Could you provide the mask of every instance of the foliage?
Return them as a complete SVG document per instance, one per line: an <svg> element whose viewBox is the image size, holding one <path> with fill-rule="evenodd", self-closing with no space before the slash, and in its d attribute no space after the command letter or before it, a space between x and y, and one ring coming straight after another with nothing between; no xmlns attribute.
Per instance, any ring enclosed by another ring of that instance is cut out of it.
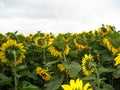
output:
<svg viewBox="0 0 120 90"><path fill-rule="evenodd" d="M55 35L51 33L47 34L40 31L34 34L26 35L26 36L22 34L18 34L18 32L9 32L4 35L4 34L0 33L0 89L3 90L63 90L62 85L67 84L69 84L70 80L79 80L78 78L80 78L80 83L82 79L82 83L89 83L91 87L91 89L89 90L119 90L120 88L120 36L120 32L116 31L115 27L108 25L102 25L101 27L96 30L87 32L77 33L68 33ZM80 86L79 85L77 84L79 88Z"/></svg>

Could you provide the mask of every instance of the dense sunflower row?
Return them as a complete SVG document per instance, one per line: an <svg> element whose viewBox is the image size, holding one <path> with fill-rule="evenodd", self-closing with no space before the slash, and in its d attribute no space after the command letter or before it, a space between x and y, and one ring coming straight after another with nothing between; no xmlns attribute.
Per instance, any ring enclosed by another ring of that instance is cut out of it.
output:
<svg viewBox="0 0 120 90"><path fill-rule="evenodd" d="M119 31L116 31L115 27L108 25L102 25L102 26L95 30L87 32L83 31L82 33L68 33L55 35L51 33L44 33L40 31L34 34L26 35L26 36L22 34L18 34L18 32L9 32L4 35L4 34L0 33L0 70L1 68L0 75L0 87L1 89L10 90L45 90L103 90L116 90L120 89L120 85L118 84L120 79L120 35ZM67 85L65 84L69 84L69 80L71 85Z"/></svg>

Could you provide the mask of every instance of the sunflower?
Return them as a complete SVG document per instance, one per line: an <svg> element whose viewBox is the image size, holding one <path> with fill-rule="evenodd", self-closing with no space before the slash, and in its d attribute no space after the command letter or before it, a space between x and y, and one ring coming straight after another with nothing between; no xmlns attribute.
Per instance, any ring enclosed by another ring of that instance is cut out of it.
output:
<svg viewBox="0 0 120 90"><path fill-rule="evenodd" d="M4 37L4 36L1 32L0 34L0 39L1 41Z"/></svg>
<svg viewBox="0 0 120 90"><path fill-rule="evenodd" d="M48 72L49 71L41 68L42 67L37 67L36 69L36 73L42 77L45 81L49 81L51 77Z"/></svg>
<svg viewBox="0 0 120 90"><path fill-rule="evenodd" d="M81 79L77 79L76 81L73 79L70 80L70 85L65 84L60 86L65 90L92 90L94 89L90 88L91 84L89 83L85 83L87 84L83 85L83 81Z"/></svg>
<svg viewBox="0 0 120 90"><path fill-rule="evenodd" d="M47 42L44 38L38 37L35 38L35 43L37 47L43 48L46 47L47 43Z"/></svg>
<svg viewBox="0 0 120 90"><path fill-rule="evenodd" d="M114 60L115 62L115 66L119 65L120 63L120 52Z"/></svg>
<svg viewBox="0 0 120 90"><path fill-rule="evenodd" d="M104 45L109 49L110 52L111 50L114 55L120 51L120 47L114 47L114 46L110 41L109 39L105 38L103 40Z"/></svg>
<svg viewBox="0 0 120 90"><path fill-rule="evenodd" d="M114 32L114 28L112 26L108 25L106 25L106 28L108 31L113 33Z"/></svg>
<svg viewBox="0 0 120 90"><path fill-rule="evenodd" d="M59 57L57 56L62 57L62 55L63 53L67 55L69 53L70 49L68 45L67 44L63 52L62 53L62 49L54 45L50 46L48 49L51 53L52 55L57 57Z"/></svg>
<svg viewBox="0 0 120 90"><path fill-rule="evenodd" d="M0 47L5 37L1 32L0 35Z"/></svg>
<svg viewBox="0 0 120 90"><path fill-rule="evenodd" d="M54 40L54 38L49 38L47 44L48 46L52 44L53 44Z"/></svg>
<svg viewBox="0 0 120 90"><path fill-rule="evenodd" d="M97 36L98 35L98 31L96 29L92 32L93 36Z"/></svg>
<svg viewBox="0 0 120 90"><path fill-rule="evenodd" d="M13 51L15 51L16 55L16 64L22 63L23 58L25 58L24 52L25 53L26 52L24 48L23 50L24 46L23 47L22 43L17 43L16 40L8 40L7 42L2 44L0 54L1 58L0 56L1 60L1 62L7 62L15 60L14 59Z"/></svg>
<svg viewBox="0 0 120 90"><path fill-rule="evenodd" d="M79 50L87 48L86 42L82 39L81 38L79 39L80 38L75 38L73 41L75 45L78 49Z"/></svg>
<svg viewBox="0 0 120 90"><path fill-rule="evenodd" d="M112 45L108 39L106 38L104 38L103 41L104 45L111 51Z"/></svg>
<svg viewBox="0 0 120 90"><path fill-rule="evenodd" d="M46 33L40 32L38 32L39 36L43 38L46 38L47 37Z"/></svg>
<svg viewBox="0 0 120 90"><path fill-rule="evenodd" d="M82 68L83 72L85 75L89 75L93 72L94 72L95 67L94 69L94 62L93 57L91 54L87 55L86 53L82 59Z"/></svg>
<svg viewBox="0 0 120 90"><path fill-rule="evenodd" d="M70 73L65 67L63 64L58 64L57 66L61 72L64 72L71 77Z"/></svg>
<svg viewBox="0 0 120 90"><path fill-rule="evenodd" d="M106 28L104 27L99 27L98 30L99 34L104 36L108 33Z"/></svg>
<svg viewBox="0 0 120 90"><path fill-rule="evenodd" d="M67 34L62 34L62 40L66 42L69 42L70 40L71 34L69 33L65 33Z"/></svg>

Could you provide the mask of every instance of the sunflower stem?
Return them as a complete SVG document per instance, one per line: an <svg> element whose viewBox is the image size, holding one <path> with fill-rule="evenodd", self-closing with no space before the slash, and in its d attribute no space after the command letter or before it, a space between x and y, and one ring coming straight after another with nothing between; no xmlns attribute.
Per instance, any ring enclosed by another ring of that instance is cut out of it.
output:
<svg viewBox="0 0 120 90"><path fill-rule="evenodd" d="M65 54L63 52L63 57L65 62L67 62L67 60Z"/></svg>
<svg viewBox="0 0 120 90"><path fill-rule="evenodd" d="M13 53L14 59L13 69L14 75L14 80L15 90L17 90L17 78L16 65L16 57L17 59L16 52L15 51L11 52Z"/></svg>
<svg viewBox="0 0 120 90"><path fill-rule="evenodd" d="M45 47L43 50L43 59L45 63L46 61L46 56Z"/></svg>
<svg viewBox="0 0 120 90"><path fill-rule="evenodd" d="M97 83L98 89L100 86L100 80L99 73L96 67L96 65L94 65L95 70L97 77Z"/></svg>

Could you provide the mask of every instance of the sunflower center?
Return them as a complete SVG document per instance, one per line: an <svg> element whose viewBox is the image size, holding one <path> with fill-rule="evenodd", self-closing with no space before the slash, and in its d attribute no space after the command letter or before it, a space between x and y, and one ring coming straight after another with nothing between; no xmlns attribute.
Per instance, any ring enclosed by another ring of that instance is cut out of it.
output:
<svg viewBox="0 0 120 90"><path fill-rule="evenodd" d="M11 60L9 61L14 60L13 50L14 51L16 52L16 57L18 58L16 58L17 60L20 55L20 49L16 46L13 45L13 46L8 47L6 50L5 54L7 59Z"/></svg>
<svg viewBox="0 0 120 90"><path fill-rule="evenodd" d="M76 38L76 42L79 44L86 45L86 43L84 39L80 38Z"/></svg>
<svg viewBox="0 0 120 90"><path fill-rule="evenodd" d="M87 70L91 70L94 66L93 62L90 60L88 60L86 64L86 66Z"/></svg>
<svg viewBox="0 0 120 90"><path fill-rule="evenodd" d="M45 72L40 74L42 75L40 76L47 77L46 73Z"/></svg>
<svg viewBox="0 0 120 90"><path fill-rule="evenodd" d="M57 46L54 46L57 51L61 52L62 50L62 48Z"/></svg>
<svg viewBox="0 0 120 90"><path fill-rule="evenodd" d="M38 41L39 45L44 45L45 43L46 42L42 39L39 39Z"/></svg>

